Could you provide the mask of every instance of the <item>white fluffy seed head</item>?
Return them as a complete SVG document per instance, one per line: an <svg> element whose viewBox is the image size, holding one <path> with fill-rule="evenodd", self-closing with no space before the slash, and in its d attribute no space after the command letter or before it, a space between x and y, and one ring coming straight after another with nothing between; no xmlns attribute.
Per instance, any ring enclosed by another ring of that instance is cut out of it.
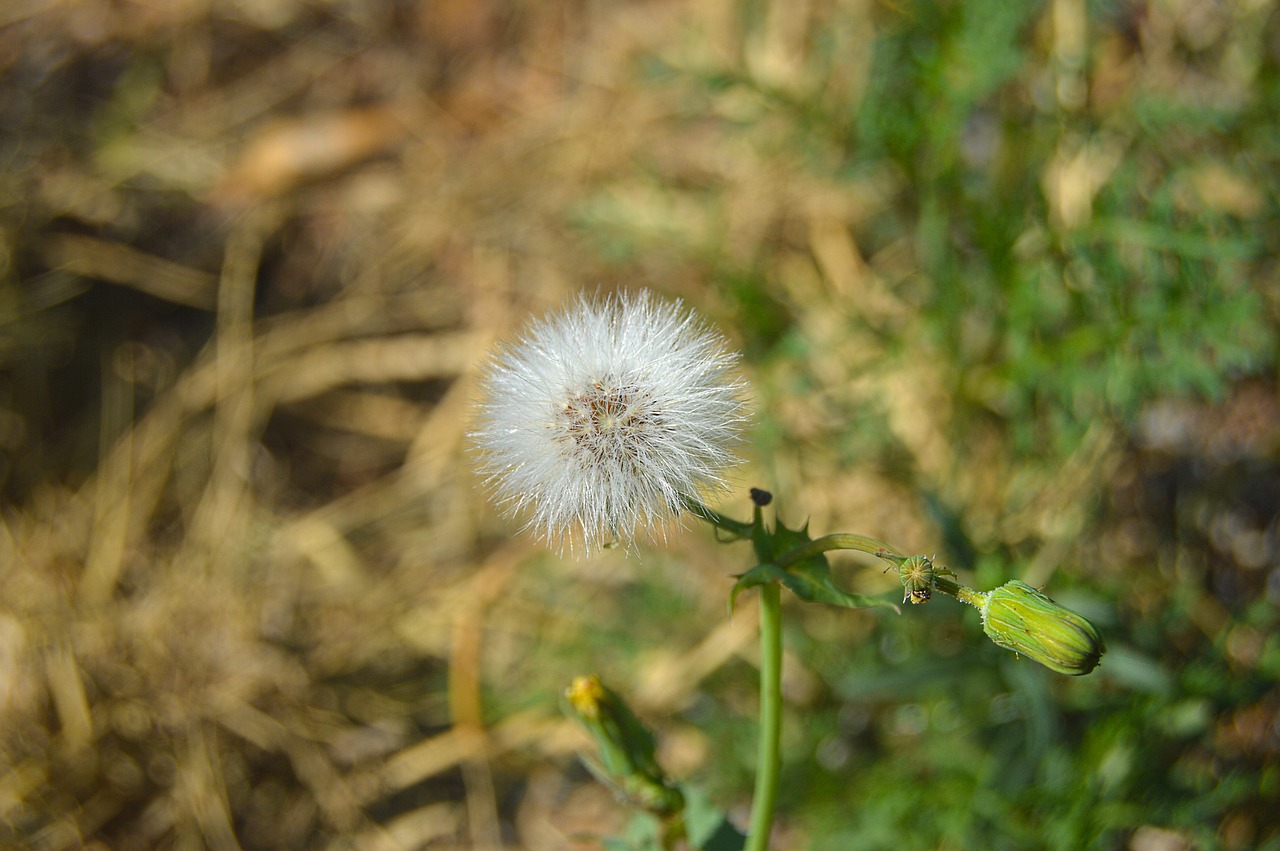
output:
<svg viewBox="0 0 1280 851"><path fill-rule="evenodd" d="M629 545L642 535L662 534L667 522L679 514L687 497L701 498L724 487L723 471L737 460L735 451L745 419L742 382L733 376L737 358L719 336L679 303L663 303L645 291L601 299L582 297L565 310L532 323L515 343L500 348L482 377L478 424L472 436L480 455L480 466L497 504L527 519L526 528L558 549L581 547L587 552L616 541Z"/></svg>

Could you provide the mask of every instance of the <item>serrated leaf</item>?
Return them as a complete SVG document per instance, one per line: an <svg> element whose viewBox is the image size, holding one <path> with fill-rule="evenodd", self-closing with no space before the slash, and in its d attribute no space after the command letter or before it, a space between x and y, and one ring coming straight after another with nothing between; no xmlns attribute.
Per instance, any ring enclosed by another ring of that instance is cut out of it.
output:
<svg viewBox="0 0 1280 851"><path fill-rule="evenodd" d="M820 553L796 561L784 569L772 563L759 564L738 578L731 592L729 605L731 613L737 596L741 591L776 581L803 600L850 608L886 607L900 612L898 605L886 600L848 592L836 586L831 576L829 561ZM799 529L788 529L780 521L770 536L766 551L783 555L812 541L807 531L807 524Z"/></svg>

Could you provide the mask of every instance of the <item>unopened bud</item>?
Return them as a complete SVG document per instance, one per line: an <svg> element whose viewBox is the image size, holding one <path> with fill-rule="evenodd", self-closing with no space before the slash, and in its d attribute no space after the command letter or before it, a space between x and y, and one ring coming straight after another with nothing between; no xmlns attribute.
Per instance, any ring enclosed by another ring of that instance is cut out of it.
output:
<svg viewBox="0 0 1280 851"><path fill-rule="evenodd" d="M632 804L659 815L668 815L679 812L684 806L683 795L668 779L656 760L654 738L618 694L593 675L576 678L564 694L574 717L595 739L601 764L586 763L599 779L611 786Z"/></svg>
<svg viewBox="0 0 1280 851"><path fill-rule="evenodd" d="M1097 666L1105 650L1105 644L1096 627L1084 617L1060 605L1043 593L1020 581L1012 580L989 592L980 606L985 634L996 644L1033 660L1057 672L1068 675L1087 675Z"/></svg>
<svg viewBox="0 0 1280 851"><path fill-rule="evenodd" d="M899 577L904 589L903 603L921 604L926 603L931 599L933 590L938 587L938 577L955 576L946 568L935 565L931 557L920 555L908 557L897 556L885 550L881 550L875 555L898 567Z"/></svg>

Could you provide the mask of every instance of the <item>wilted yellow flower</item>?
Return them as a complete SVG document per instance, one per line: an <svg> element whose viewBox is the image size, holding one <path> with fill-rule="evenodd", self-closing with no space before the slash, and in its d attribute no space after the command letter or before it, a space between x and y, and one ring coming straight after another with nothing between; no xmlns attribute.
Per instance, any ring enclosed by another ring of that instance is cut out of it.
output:
<svg viewBox="0 0 1280 851"><path fill-rule="evenodd" d="M596 675L576 677L564 693L570 713L595 739L600 759L599 763L587 760L586 765L598 778L612 787L634 805L661 816L668 816L680 812L685 805L683 794L666 776L655 756L656 745L653 735L634 714L619 694L601 682Z"/></svg>
<svg viewBox="0 0 1280 851"><path fill-rule="evenodd" d="M600 703L607 698L605 687L596 675L576 677L566 691L565 696L574 709L583 719L592 720L598 719L600 715Z"/></svg>

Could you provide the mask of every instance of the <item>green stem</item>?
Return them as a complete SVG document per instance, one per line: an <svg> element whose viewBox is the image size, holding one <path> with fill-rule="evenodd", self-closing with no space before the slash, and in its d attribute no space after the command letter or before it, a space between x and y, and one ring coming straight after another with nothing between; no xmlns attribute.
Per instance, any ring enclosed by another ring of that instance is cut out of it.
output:
<svg viewBox="0 0 1280 851"><path fill-rule="evenodd" d="M879 540L865 536L853 534L832 534L815 539L791 550L774 559L774 564L784 569L805 559L828 551L840 549L858 551L874 555L885 553L901 557L902 555L897 549Z"/></svg>
<svg viewBox="0 0 1280 851"><path fill-rule="evenodd" d="M718 529L728 532L736 538L749 538L752 532L754 525L732 519L709 508L697 499L685 496L684 500L685 506L692 514L706 521Z"/></svg>
<svg viewBox="0 0 1280 851"><path fill-rule="evenodd" d="M935 576L934 582L937 589L961 601L981 610L988 595L984 592L975 591L965 586L956 583L943 577Z"/></svg>
<svg viewBox="0 0 1280 851"><path fill-rule="evenodd" d="M761 586L760 611L761 645L760 676L761 709L758 759L755 788L750 827L744 851L763 851L767 849L773 821L779 781L781 710L781 671L782 653L780 587L772 582Z"/></svg>

